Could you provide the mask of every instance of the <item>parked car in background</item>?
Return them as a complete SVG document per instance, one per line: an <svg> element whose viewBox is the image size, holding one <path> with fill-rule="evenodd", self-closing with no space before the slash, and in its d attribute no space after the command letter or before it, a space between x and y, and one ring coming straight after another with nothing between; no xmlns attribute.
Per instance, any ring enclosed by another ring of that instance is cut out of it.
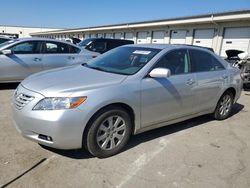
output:
<svg viewBox="0 0 250 188"><path fill-rule="evenodd" d="M71 43L76 44L80 43L82 41L80 39L72 37L72 38L61 39Z"/></svg>
<svg viewBox="0 0 250 188"><path fill-rule="evenodd" d="M0 83L7 82L18 82L22 80L28 76L34 73L49 69L79 64L85 63L99 54L94 52L83 49L76 45L66 42L51 39L37 38L24 38L22 39L18 39L10 40L4 43L0 44Z"/></svg>
<svg viewBox="0 0 250 188"><path fill-rule="evenodd" d="M124 45L130 44L134 44L134 41L121 39L116 39L98 38L89 38L82 41L78 44L79 46L84 48L90 51L100 53L98 54L102 54L114 48Z"/></svg>
<svg viewBox="0 0 250 188"><path fill-rule="evenodd" d="M223 120L229 117L233 105L241 95L242 82L239 69L233 67L209 50L183 45L129 45L116 48L83 65L53 70L32 75L21 83L15 92L12 107L15 124L20 133L25 137L46 146L63 149L71 149L84 147L93 155L99 157L108 157L121 151L128 141L131 134L137 134L152 129L157 128L205 114L212 114L215 119Z"/></svg>
<svg viewBox="0 0 250 188"><path fill-rule="evenodd" d="M0 35L0 44L4 43L10 40L11 40L11 38L4 36Z"/></svg>
<svg viewBox="0 0 250 188"><path fill-rule="evenodd" d="M231 49L226 51L227 57L226 59L231 65L236 67L240 69L241 71L241 75L243 79L243 88L245 89L249 89L250 87L250 53L244 52L245 51Z"/></svg>

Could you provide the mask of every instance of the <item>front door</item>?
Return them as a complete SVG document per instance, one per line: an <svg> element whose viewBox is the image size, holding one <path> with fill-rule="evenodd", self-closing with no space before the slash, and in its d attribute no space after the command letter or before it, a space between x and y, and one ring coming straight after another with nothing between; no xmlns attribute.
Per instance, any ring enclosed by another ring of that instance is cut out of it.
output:
<svg viewBox="0 0 250 188"><path fill-rule="evenodd" d="M161 123L188 115L193 113L194 95L194 89L196 84L196 80L195 75L190 72L191 67L187 50L184 49L174 50L166 54L153 68L168 68L171 72L171 76L167 78L155 78L145 77L141 82L141 115L142 127L144 127L155 124Z"/></svg>
<svg viewBox="0 0 250 188"><path fill-rule="evenodd" d="M19 81L34 73L41 71L42 71L42 55L40 52L40 48L41 46L39 41L26 41L14 45L7 49L10 49L12 53L8 55L5 55L1 54L0 57L0 62L1 66L0 73L0 80L3 81Z"/></svg>

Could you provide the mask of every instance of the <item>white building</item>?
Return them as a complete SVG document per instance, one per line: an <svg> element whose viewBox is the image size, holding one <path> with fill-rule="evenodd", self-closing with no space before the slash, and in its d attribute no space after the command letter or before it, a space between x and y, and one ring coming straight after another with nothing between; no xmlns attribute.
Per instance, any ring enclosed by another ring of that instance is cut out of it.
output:
<svg viewBox="0 0 250 188"><path fill-rule="evenodd" d="M17 26L10 26L0 25L0 35L4 35L13 36L20 38L27 37L31 37L29 33L40 32L55 31L59 29L49 28L45 28L33 27Z"/></svg>
<svg viewBox="0 0 250 188"><path fill-rule="evenodd" d="M95 27L81 28L62 30L33 33L30 35L34 36L54 38L60 38L77 37L81 39L92 37L117 38L134 40L135 43L154 43L187 44L203 46L213 48L216 53L222 56L225 56L225 50L230 49L237 49L250 52L250 10L244 10L240 11L226 12L219 13L177 18L141 22L137 22L124 24L110 25Z"/></svg>

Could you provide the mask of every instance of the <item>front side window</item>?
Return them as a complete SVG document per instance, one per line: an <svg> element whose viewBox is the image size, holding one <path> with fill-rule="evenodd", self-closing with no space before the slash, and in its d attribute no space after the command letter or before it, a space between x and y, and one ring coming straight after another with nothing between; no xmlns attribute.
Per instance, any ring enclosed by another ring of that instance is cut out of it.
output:
<svg viewBox="0 0 250 188"><path fill-rule="evenodd" d="M106 53L87 63L85 66L102 71L120 74L129 75L135 74L137 72L149 62L157 53L161 51L160 49L147 48L139 47L119 47L121 48L116 48Z"/></svg>
<svg viewBox="0 0 250 188"><path fill-rule="evenodd" d="M38 42L34 41L30 41L28 42L23 42L13 46L9 48L12 52L14 54L35 54L40 53L40 48L38 44L39 44Z"/></svg>
<svg viewBox="0 0 250 188"><path fill-rule="evenodd" d="M183 74L189 73L190 71L190 64L188 52L186 49L181 49L179 50L174 50L168 53L159 60L155 67L156 68L166 68L170 70L172 75Z"/></svg>
<svg viewBox="0 0 250 188"><path fill-rule="evenodd" d="M225 69L223 65L212 55L207 52L200 50L190 50L192 65L193 63L193 72L203 72L214 71L221 70Z"/></svg>

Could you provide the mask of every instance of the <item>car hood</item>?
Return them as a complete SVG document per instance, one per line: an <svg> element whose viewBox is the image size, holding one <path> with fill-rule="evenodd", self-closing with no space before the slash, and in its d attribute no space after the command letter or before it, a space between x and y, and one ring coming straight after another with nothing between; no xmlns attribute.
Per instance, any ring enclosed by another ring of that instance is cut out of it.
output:
<svg viewBox="0 0 250 188"><path fill-rule="evenodd" d="M128 76L110 73L109 73L85 67L81 65L76 66L66 67L63 68L46 71L35 74L29 77L22 82L22 86L28 89L39 93L45 96L52 96L59 95L57 96L66 95L70 95L75 92L79 92L108 86L121 83Z"/></svg>
<svg viewBox="0 0 250 188"><path fill-rule="evenodd" d="M230 50L226 50L225 53L227 54L227 58L229 59L233 57L238 57L238 54L245 52L244 51L231 49Z"/></svg>

